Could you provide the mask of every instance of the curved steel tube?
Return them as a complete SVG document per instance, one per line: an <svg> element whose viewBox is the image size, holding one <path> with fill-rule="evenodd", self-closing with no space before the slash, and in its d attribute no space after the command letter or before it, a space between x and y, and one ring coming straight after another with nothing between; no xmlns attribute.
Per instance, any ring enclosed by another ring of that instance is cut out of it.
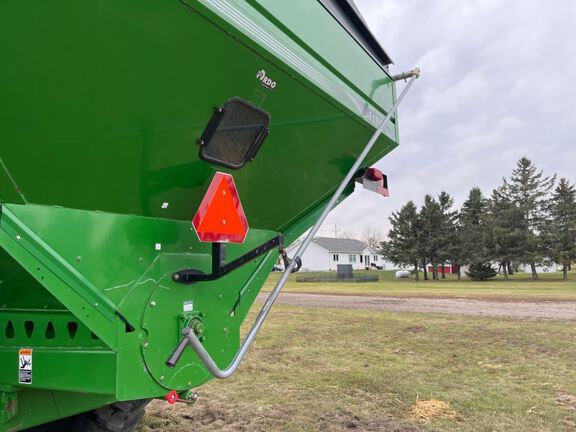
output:
<svg viewBox="0 0 576 432"><path fill-rule="evenodd" d="M384 119L371 138L333 195L316 223L308 233L305 239L301 244L293 258L264 304L246 338L231 364L224 370L220 369L191 329L185 329L183 333L184 337L176 351L182 352L186 345L185 341L190 344L200 359L213 376L222 379L230 377L238 368L250 346L256 337L269 312L289 277L296 263L297 258L301 258L304 252L311 242L329 213L333 209L345 188L349 183L372 148L413 83L420 73L419 68L406 74L403 74L401 79L411 78Z"/></svg>

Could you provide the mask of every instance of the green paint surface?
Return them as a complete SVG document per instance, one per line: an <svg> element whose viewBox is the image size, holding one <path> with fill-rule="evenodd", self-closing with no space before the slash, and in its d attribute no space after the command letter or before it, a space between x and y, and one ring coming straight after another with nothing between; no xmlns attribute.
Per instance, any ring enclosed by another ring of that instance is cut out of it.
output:
<svg viewBox="0 0 576 432"><path fill-rule="evenodd" d="M211 378L190 349L173 371L163 364L178 341L184 304L192 304L195 313L202 313L205 346L221 367L227 366L239 348L241 324L277 258L276 251L260 257L221 279L184 286L171 281L173 272L187 268L210 272L210 245L200 243L189 224L215 172L232 172L251 228L245 243L227 247L229 261L282 233L289 245L313 223L395 99L395 88L388 76L317 2L282 3L263 0L230 1L210 0L117 2L65 0L61 2L3 3L0 10L0 56L0 204L0 385L11 385L19 391L21 414L0 429L29 426L115 401L164 396L170 389L185 390ZM197 142L216 107L232 97L240 97L261 107L271 115L270 134L253 161L237 172L200 161ZM29 387L17 383L18 350L23 347L34 348L34 380ZM366 160L367 167L397 146L398 132L395 118ZM265 89L255 76L262 69L278 83L274 90ZM30 404L45 400L44 407L29 416ZM88 393L84 399L72 397L79 390ZM342 199L354 191L350 184Z"/></svg>

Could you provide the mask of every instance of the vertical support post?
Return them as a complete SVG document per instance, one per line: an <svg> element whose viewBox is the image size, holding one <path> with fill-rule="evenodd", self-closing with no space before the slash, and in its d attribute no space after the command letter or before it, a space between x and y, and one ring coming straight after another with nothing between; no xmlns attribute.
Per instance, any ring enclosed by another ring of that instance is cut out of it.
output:
<svg viewBox="0 0 576 432"><path fill-rule="evenodd" d="M222 274L222 269L226 264L226 244L219 242L213 242L212 245L212 274L216 276Z"/></svg>

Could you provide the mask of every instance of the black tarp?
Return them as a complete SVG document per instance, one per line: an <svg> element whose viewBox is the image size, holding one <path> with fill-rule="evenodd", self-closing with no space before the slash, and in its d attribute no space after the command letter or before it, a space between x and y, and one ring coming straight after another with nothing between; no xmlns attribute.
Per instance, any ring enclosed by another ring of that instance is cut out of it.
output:
<svg viewBox="0 0 576 432"><path fill-rule="evenodd" d="M370 31L366 23L363 19L358 9L352 0L318 0L330 13L349 33L377 62L384 67L385 67L393 62Z"/></svg>

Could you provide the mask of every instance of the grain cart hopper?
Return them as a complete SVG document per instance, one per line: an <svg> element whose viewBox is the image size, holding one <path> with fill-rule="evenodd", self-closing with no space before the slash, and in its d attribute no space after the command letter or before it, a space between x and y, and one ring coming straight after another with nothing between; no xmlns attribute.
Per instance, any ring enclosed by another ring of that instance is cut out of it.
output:
<svg viewBox="0 0 576 432"><path fill-rule="evenodd" d="M394 81L405 78L409 89L418 71L394 77L388 71L390 59L372 36L351 2L344 0L83 0L37 1L0 3L0 326L0 431L16 431L62 419L44 430L132 430L149 398L166 397L171 402L190 399L190 391L215 376L224 379L236 370L286 279L329 210L352 192L358 178L369 188L386 194L385 178L378 171L366 169L398 145L396 108L404 93L397 97ZM278 257L284 259L287 268L243 343L238 330ZM284 248L312 227L294 260L287 259Z"/></svg>

